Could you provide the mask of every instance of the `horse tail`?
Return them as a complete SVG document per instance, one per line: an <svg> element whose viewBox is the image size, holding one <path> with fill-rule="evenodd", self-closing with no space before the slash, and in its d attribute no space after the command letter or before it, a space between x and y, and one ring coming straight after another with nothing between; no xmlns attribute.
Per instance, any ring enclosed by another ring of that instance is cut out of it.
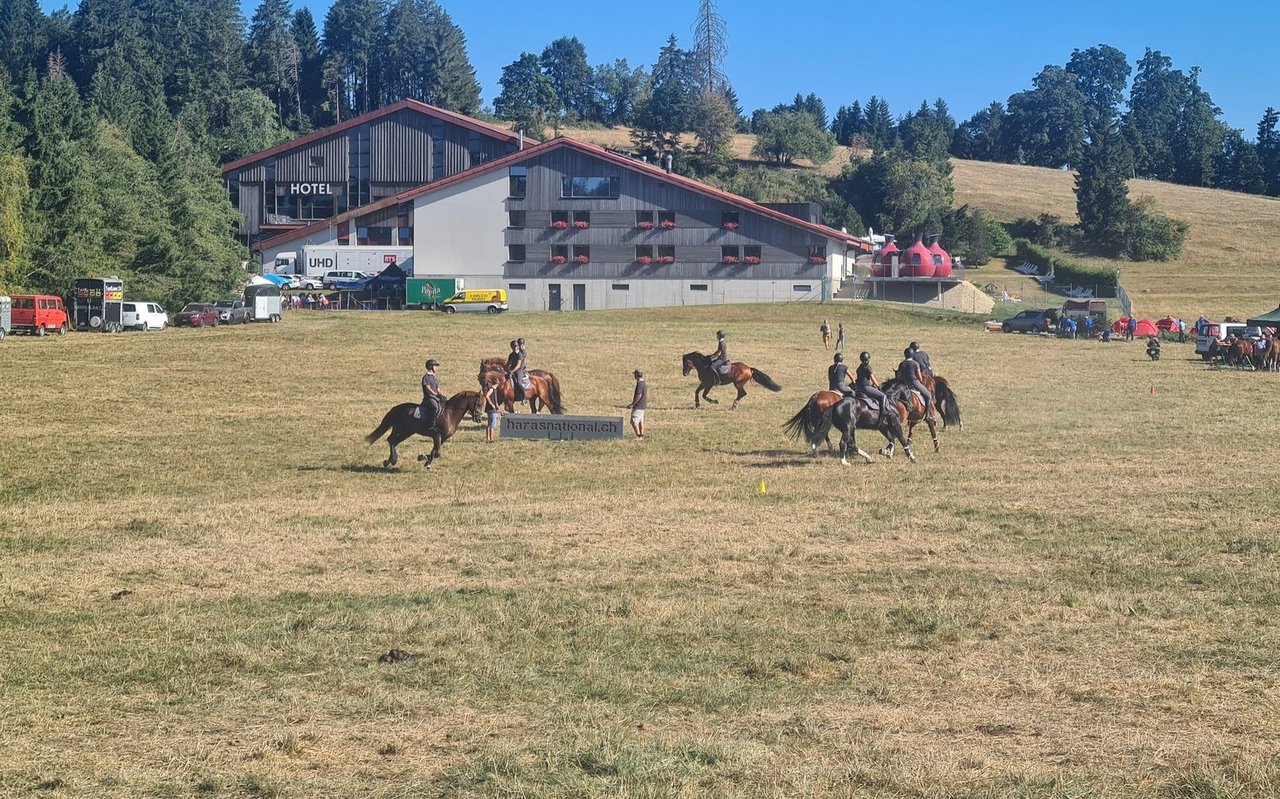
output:
<svg viewBox="0 0 1280 799"><path fill-rule="evenodd" d="M564 411L558 379L555 376L548 373L547 378L547 390L551 412L554 415L562 415Z"/></svg>
<svg viewBox="0 0 1280 799"><path fill-rule="evenodd" d="M808 422L811 403L802 407L799 412L786 422L783 427L790 439L795 440L799 438L803 435L808 436L808 432L809 426Z"/></svg>
<svg viewBox="0 0 1280 799"><path fill-rule="evenodd" d="M961 415L957 396L944 378L935 376L935 402L942 416L944 430L949 425L953 424L962 427Z"/></svg>
<svg viewBox="0 0 1280 799"><path fill-rule="evenodd" d="M763 372L757 369L752 369L753 380L769 390L775 392L780 392L783 388Z"/></svg>
<svg viewBox="0 0 1280 799"><path fill-rule="evenodd" d="M394 421L393 417L400 406L395 406L387 412L380 424L375 430L365 437L368 444L374 443L394 427Z"/></svg>
<svg viewBox="0 0 1280 799"><path fill-rule="evenodd" d="M784 429L792 440L798 439L803 435L809 443L815 444L822 440L831 427L831 408L822 410L816 400L812 399L784 424Z"/></svg>

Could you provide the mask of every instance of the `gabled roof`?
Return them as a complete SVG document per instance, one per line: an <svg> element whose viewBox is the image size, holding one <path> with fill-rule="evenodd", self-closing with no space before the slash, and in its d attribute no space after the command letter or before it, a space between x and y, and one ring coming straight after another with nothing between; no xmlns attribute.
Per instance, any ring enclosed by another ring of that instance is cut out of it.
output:
<svg viewBox="0 0 1280 799"><path fill-rule="evenodd" d="M429 105L413 99L405 99L395 103L254 154L226 164L221 168L224 175L275 155L309 145L352 128L396 113L406 109L444 120L465 128L519 146L520 135L507 129L485 123L455 112Z"/></svg>
<svg viewBox="0 0 1280 799"><path fill-rule="evenodd" d="M611 152L601 147L566 137L559 137L510 154L437 181L431 182L343 213L273 237L258 243L258 248L269 248L325 229L332 225L402 203L489 172L535 158L558 149L567 148L610 162L627 169L733 206L818 235L842 241L849 247L871 252L871 244L852 235L821 224L811 223L761 205L746 198L721 190L687 177L668 172L654 165Z"/></svg>

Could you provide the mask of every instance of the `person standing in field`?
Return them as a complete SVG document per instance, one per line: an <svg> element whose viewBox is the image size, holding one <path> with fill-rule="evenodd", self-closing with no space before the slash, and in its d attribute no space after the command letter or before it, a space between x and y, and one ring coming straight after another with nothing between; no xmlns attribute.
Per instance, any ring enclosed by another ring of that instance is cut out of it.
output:
<svg viewBox="0 0 1280 799"><path fill-rule="evenodd" d="M820 330L824 349L830 349L831 328L828 321L824 319L820 327Z"/></svg>
<svg viewBox="0 0 1280 799"><path fill-rule="evenodd" d="M631 409L630 423L637 439L644 439L645 413L647 409L648 392L643 372L637 368L633 373L636 382L632 401L627 407Z"/></svg>
<svg viewBox="0 0 1280 799"><path fill-rule="evenodd" d="M494 438L499 422L500 412L496 395L497 387L496 383L490 383L484 394L484 408L487 417L486 436L486 442L490 444L494 443Z"/></svg>
<svg viewBox="0 0 1280 799"><path fill-rule="evenodd" d="M845 348L845 331L843 321L838 324L837 332L836 351L839 352L843 352Z"/></svg>

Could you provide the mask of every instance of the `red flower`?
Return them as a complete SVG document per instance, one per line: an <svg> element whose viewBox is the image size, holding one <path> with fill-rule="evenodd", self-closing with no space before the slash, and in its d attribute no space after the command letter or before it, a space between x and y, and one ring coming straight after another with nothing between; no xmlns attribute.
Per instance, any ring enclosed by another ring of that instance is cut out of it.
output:
<svg viewBox="0 0 1280 799"><path fill-rule="evenodd" d="M573 222L573 227L576 229L588 229L590 226L590 222L585 220L578 220Z"/></svg>
<svg viewBox="0 0 1280 799"><path fill-rule="evenodd" d="M585 255L579 255L574 258L575 263L580 264L586 264L590 262L589 256Z"/></svg>
<svg viewBox="0 0 1280 799"><path fill-rule="evenodd" d="M676 221L668 219L660 222L660 227L665 230L670 230L676 228Z"/></svg>
<svg viewBox="0 0 1280 799"><path fill-rule="evenodd" d="M826 258L821 256L811 256L808 260L810 264L818 265L826 263Z"/></svg>
<svg viewBox="0 0 1280 799"><path fill-rule="evenodd" d="M662 256L658 258L658 263L666 265L672 264L676 261L674 256Z"/></svg>
<svg viewBox="0 0 1280 799"><path fill-rule="evenodd" d="M636 228L642 230L651 230L654 226L654 222L647 220L636 222Z"/></svg>
<svg viewBox="0 0 1280 799"><path fill-rule="evenodd" d="M646 266L651 264L653 260L650 256L639 256L636 260L637 263L641 265Z"/></svg>
<svg viewBox="0 0 1280 799"><path fill-rule="evenodd" d="M557 230L568 230L568 223L563 220L556 220L551 223L550 227Z"/></svg>
<svg viewBox="0 0 1280 799"><path fill-rule="evenodd" d="M729 255L731 256L725 256L722 260L723 263L733 265L739 263L739 258L736 256Z"/></svg>
<svg viewBox="0 0 1280 799"><path fill-rule="evenodd" d="M732 231L739 229L739 223L737 222L729 221L722 224L723 229Z"/></svg>
<svg viewBox="0 0 1280 799"><path fill-rule="evenodd" d="M556 255L551 257L551 263L559 265L567 263L567 257L560 255Z"/></svg>
<svg viewBox="0 0 1280 799"><path fill-rule="evenodd" d="M761 263L761 258L757 256L748 256L743 259L743 263L750 265L757 265Z"/></svg>

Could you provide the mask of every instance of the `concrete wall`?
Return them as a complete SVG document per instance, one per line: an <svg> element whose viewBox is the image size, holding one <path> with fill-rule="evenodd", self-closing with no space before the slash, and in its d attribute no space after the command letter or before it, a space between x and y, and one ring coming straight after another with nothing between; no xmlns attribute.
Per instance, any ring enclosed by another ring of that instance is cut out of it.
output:
<svg viewBox="0 0 1280 799"><path fill-rule="evenodd" d="M508 171L499 169L421 196L414 201L414 230L415 272L424 275L453 275L465 277L467 289L497 288L509 253L503 239L508 220L504 204L508 191Z"/></svg>

